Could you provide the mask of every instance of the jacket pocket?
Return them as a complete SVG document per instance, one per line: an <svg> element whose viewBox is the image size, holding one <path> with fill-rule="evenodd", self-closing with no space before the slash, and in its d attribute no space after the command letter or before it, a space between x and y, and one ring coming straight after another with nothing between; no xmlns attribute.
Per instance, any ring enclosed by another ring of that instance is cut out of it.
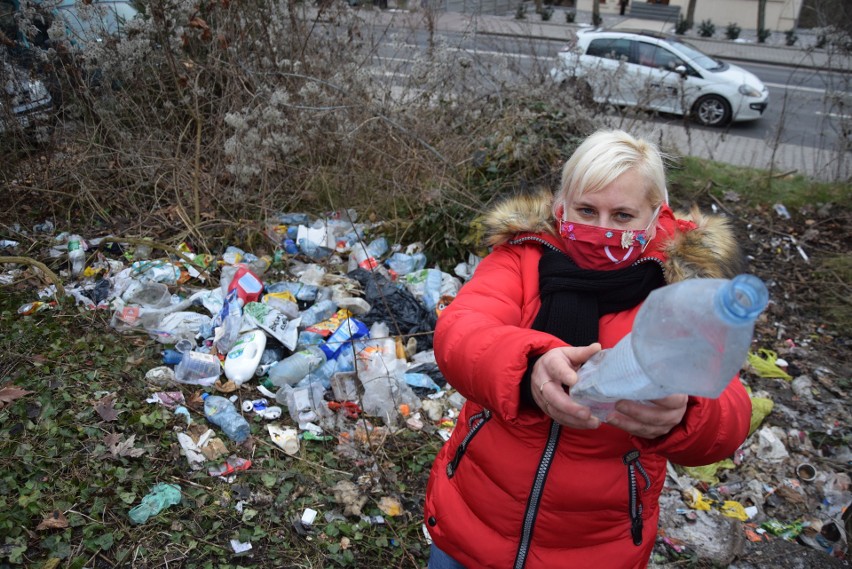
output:
<svg viewBox="0 0 852 569"><path fill-rule="evenodd" d="M453 477L469 445L477 434L482 428L492 417L492 413L486 408L481 411L471 416L468 422L469 430L467 434L459 444L451 461L447 464L446 471L449 479Z"/></svg>

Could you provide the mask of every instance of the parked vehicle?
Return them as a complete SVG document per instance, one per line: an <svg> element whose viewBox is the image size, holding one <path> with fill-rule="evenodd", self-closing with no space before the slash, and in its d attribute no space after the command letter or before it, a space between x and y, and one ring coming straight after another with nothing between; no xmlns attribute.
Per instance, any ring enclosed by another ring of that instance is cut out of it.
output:
<svg viewBox="0 0 852 569"><path fill-rule="evenodd" d="M58 80L50 65L46 65L42 50L58 46L57 42L48 38L47 30L57 18L63 22L65 31L64 39L58 41L73 48L121 35L125 24L140 14L128 0L37 0L30 4L31 11L24 15L20 0L0 0L0 71L0 133L5 133L14 127L28 130L39 124L48 124L53 106L60 106L62 98ZM29 19L27 27L20 24Z"/></svg>
<svg viewBox="0 0 852 569"><path fill-rule="evenodd" d="M2 86L0 93L0 134L17 131L32 131L49 124L51 111L53 110L53 100L45 85L41 80L31 77L29 71L13 63L6 61L0 64L0 82Z"/></svg>
<svg viewBox="0 0 852 569"><path fill-rule="evenodd" d="M755 75L737 66L711 57L674 35L643 31L611 31L590 29L579 31L574 42L559 51L556 64L550 73L553 80L565 83L598 103L644 108L655 111L689 116L702 125L723 126L731 122L755 120L761 117L768 105L768 89Z"/></svg>

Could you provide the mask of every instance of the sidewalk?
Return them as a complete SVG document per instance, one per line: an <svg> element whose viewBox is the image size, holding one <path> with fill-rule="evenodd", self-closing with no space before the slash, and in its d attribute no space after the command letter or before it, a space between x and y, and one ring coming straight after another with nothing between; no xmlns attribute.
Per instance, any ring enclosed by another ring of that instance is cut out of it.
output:
<svg viewBox="0 0 852 569"><path fill-rule="evenodd" d="M664 142L665 149L672 154L689 155L735 165L770 170L779 173L795 172L820 180L830 181L851 179L852 175L852 152L841 153L828 149L822 149L783 143L773 144L769 141L733 135L723 130L710 130L697 127L687 129L680 125L646 122L637 129L637 133ZM438 10L435 14L435 28L440 31L473 34L495 35L569 41L577 30L588 25L566 23L564 15L556 12L551 21L545 22L536 14L530 14L520 21L512 15L476 14ZM796 65L815 70L827 70L852 73L852 57L835 55L829 56L822 50L766 45L726 40L688 37L688 41L704 52L722 59L772 64ZM396 9L382 10L368 9L359 12L366 21L379 25L419 26L423 23L424 12ZM648 23L659 27L660 23L642 20L631 20L617 16L608 16L604 23L612 27L613 23L631 27L647 28ZM582 15L578 13L578 21L582 21Z"/></svg>

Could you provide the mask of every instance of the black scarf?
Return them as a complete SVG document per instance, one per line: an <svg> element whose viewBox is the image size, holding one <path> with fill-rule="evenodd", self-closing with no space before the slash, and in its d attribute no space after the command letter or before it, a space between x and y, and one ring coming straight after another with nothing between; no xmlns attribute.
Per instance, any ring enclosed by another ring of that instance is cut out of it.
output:
<svg viewBox="0 0 852 569"><path fill-rule="evenodd" d="M546 248L539 262L539 275L541 307L532 325L532 329L549 333L574 346L586 346L598 340L599 318L603 315L629 309L639 304L654 290L665 284L661 266L655 262L645 262L622 269L607 271L581 269L561 252ZM522 399L535 406L532 396L530 379L532 368L539 357L532 357L522 383Z"/></svg>
<svg viewBox="0 0 852 569"><path fill-rule="evenodd" d="M661 268L656 262L647 262L621 269L608 271L580 269L564 253L547 249L539 261L539 277L542 305L532 325L533 329L551 333L571 345L584 346L598 340L598 319L603 315L629 309L639 304L655 289L665 285Z"/></svg>

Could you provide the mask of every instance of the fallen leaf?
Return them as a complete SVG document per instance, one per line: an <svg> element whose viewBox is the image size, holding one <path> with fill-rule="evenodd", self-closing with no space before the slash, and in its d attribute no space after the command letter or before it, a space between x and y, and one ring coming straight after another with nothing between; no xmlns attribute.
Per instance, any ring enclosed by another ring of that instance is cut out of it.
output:
<svg viewBox="0 0 852 569"><path fill-rule="evenodd" d="M96 412L99 414L104 421L115 421L118 416L118 411L114 410L115 394L110 394L105 396L95 403L94 407Z"/></svg>
<svg viewBox="0 0 852 569"><path fill-rule="evenodd" d="M0 410L10 403L24 396L25 395L33 393L32 391L24 390L14 385L8 384L0 388Z"/></svg>
<svg viewBox="0 0 852 569"><path fill-rule="evenodd" d="M107 445L113 457L137 457L142 455L146 450L142 448L134 448L135 439L135 435L132 435L125 440L120 440L123 438L118 434L112 433L104 436L104 441Z"/></svg>
<svg viewBox="0 0 852 569"><path fill-rule="evenodd" d="M45 518L40 522L36 529L38 531L42 531L52 529L63 529L68 527L69 525L67 520L62 512L58 510L54 510Z"/></svg>

